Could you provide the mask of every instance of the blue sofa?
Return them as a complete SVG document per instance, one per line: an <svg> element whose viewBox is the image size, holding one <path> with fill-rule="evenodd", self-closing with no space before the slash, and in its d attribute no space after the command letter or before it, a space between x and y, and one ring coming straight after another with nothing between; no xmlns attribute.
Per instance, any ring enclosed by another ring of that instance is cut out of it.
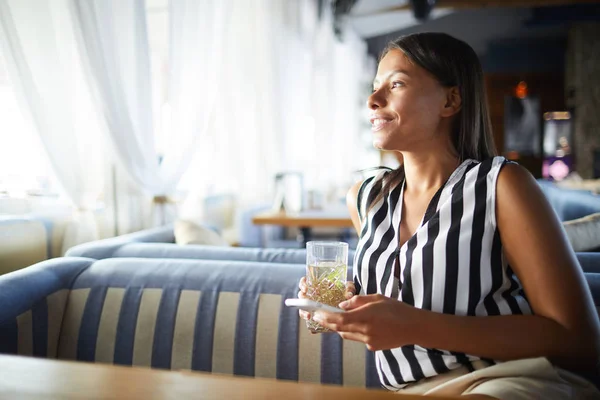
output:
<svg viewBox="0 0 600 400"><path fill-rule="evenodd" d="M304 265L206 260L182 260L119 258L96 260L86 258L66 257L46 261L0 277L0 353L177 370L190 370L362 387L379 387L373 354L360 343L342 340L335 334L310 335L295 309L284 307L283 300L296 295L298 279L304 274ZM600 306L600 274L585 274L596 304Z"/></svg>
<svg viewBox="0 0 600 400"><path fill-rule="evenodd" d="M206 260L182 260L119 258L96 260L86 258L66 257L46 261L0 277L0 353L169 369L180 369L364 387L380 387L372 354L360 343L344 341L336 334L311 335L295 309L283 306L284 298L296 297L298 281L305 271L304 265Z"/></svg>

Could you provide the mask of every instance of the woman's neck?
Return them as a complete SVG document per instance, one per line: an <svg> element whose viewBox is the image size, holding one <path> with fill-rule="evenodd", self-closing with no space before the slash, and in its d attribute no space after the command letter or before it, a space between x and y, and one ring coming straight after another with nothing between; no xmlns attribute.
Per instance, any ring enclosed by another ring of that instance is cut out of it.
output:
<svg viewBox="0 0 600 400"><path fill-rule="evenodd" d="M421 153L403 153L403 162L406 182L405 187L405 192L411 193L417 195L435 191L445 182L456 169L460 165L460 161L457 155L446 151L441 152Z"/></svg>

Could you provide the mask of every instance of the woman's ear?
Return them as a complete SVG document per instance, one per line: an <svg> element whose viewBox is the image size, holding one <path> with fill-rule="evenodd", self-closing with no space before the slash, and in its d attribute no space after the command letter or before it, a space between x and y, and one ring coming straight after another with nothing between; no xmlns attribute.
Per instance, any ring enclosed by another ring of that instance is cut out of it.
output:
<svg viewBox="0 0 600 400"><path fill-rule="evenodd" d="M462 100L459 89L455 86L456 87L446 88L446 102L442 111L442 117L450 117L458 113L461 109L462 104Z"/></svg>

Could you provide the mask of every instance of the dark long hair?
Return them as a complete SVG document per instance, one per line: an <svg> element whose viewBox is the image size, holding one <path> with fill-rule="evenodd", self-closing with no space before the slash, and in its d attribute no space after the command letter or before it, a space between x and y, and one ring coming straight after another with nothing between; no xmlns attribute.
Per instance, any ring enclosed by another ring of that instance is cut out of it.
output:
<svg viewBox="0 0 600 400"><path fill-rule="evenodd" d="M451 141L461 162L467 159L482 160L492 157L497 154L494 144L482 69L479 59L474 51L468 44L449 35L442 33L433 33L429 32L402 36L388 43L380 57L380 61L391 50L400 50L415 64L426 70L435 77L443 87L458 87L462 101L461 109L455 118L451 134ZM386 173L383 180L379 180L381 187L372 189L378 194L370 203L369 207L375 204L385 196L404 179L404 168L402 164L399 168Z"/></svg>

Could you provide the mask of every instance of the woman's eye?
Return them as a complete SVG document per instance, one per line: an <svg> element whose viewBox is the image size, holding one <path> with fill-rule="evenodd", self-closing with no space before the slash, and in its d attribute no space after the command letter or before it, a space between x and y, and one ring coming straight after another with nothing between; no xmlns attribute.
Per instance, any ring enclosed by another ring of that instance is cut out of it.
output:
<svg viewBox="0 0 600 400"><path fill-rule="evenodd" d="M392 82L392 88L396 88L399 87L404 86L404 83L400 81L396 81Z"/></svg>

